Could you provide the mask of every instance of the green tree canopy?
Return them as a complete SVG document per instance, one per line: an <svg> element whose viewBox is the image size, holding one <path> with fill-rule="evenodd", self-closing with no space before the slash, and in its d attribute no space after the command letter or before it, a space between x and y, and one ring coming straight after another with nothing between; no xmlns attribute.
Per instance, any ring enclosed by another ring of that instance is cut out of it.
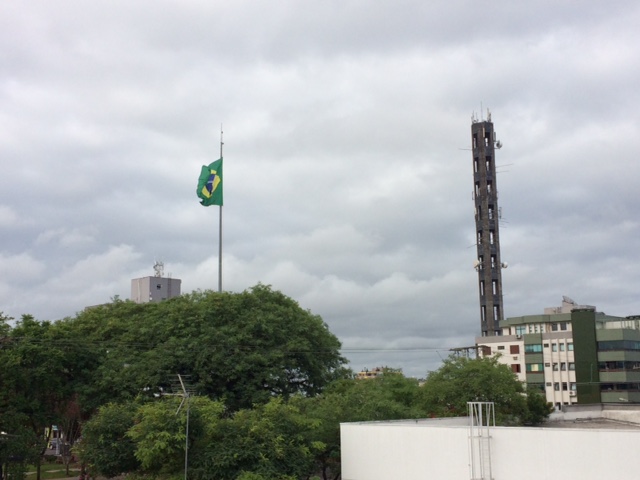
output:
<svg viewBox="0 0 640 480"><path fill-rule="evenodd" d="M138 304L120 301L85 311L64 322L92 346L100 363L95 372L94 380L83 393L83 403L89 410L109 401L133 399L143 391L151 393L168 388L170 379L177 373L190 376L190 382L198 394L221 400L232 410L266 403L274 396L288 397L296 393L316 395L331 381L342 374L344 361L339 352L340 343L320 317L301 308L294 300L262 284L241 293L196 292L159 303Z"/></svg>
<svg viewBox="0 0 640 480"><path fill-rule="evenodd" d="M83 439L76 447L76 451L82 461L93 475L99 474L111 478L125 472L131 472L138 469L139 463L135 455L135 446L133 441L127 436L127 432L133 427L138 405L134 403L127 403L119 404L111 403L101 407L83 427Z"/></svg>
<svg viewBox="0 0 640 480"><path fill-rule="evenodd" d="M443 365L437 370L429 373L422 391L422 408L433 416L465 416L468 412L467 403L476 401L489 402L494 402L497 422L502 424L514 422L521 423L527 414L527 403L523 385L506 365L500 363L494 358L485 358L471 359L464 357L450 357L444 361Z"/></svg>
<svg viewBox="0 0 640 480"><path fill-rule="evenodd" d="M296 397L291 400L308 418L316 422L317 426L309 433L315 441L319 442L323 447L314 451L315 472L319 473L324 480L337 480L340 476L340 423L345 422L386 420L420 418L426 415L419 405L420 388L416 379L405 377L399 370L385 369L382 376L366 380L346 379L337 380L320 395L313 397Z"/></svg>
<svg viewBox="0 0 640 480"><path fill-rule="evenodd" d="M58 326L49 322L39 322L29 315L25 315L11 328L6 317L1 317L0 330L4 335L0 340L0 407L1 417L8 418L16 430L30 429L32 433L31 447L34 451L35 458L40 458L46 447L45 431L61 421L74 399L76 389L86 380L85 355L81 345L68 341L67 335L62 335ZM38 468L37 479L40 475L40 463L36 462ZM0 418L0 429L4 428L1 423L7 421ZM20 425L15 425L18 418Z"/></svg>
<svg viewBox="0 0 640 480"><path fill-rule="evenodd" d="M312 433L317 426L316 422L302 414L296 406L285 402L282 398L272 398L269 402L251 409L241 410L229 417L219 421L210 443L193 462L192 478L206 480L212 478L228 479L245 478L261 478L277 480L291 480L308 478L312 471L314 464L313 460L315 451L323 448L323 443L313 440Z"/></svg>

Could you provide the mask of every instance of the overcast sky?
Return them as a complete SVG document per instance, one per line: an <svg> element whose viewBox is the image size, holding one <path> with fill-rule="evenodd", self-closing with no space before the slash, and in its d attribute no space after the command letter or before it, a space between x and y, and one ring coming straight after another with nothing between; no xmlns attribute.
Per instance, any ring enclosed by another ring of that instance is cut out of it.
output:
<svg viewBox="0 0 640 480"><path fill-rule="evenodd" d="M503 274L505 316L539 314L548 306L560 306L563 294L612 315L640 314L640 3L633 1L377 1L119 1L42 1L4 2L0 14L0 310L16 318L27 312L44 321L71 316L87 306L130 297L130 279L152 275L154 261L163 260L166 274L182 279L182 291L217 289L218 207L201 207L194 191L201 166L219 158L221 123L224 131L223 289L239 292L261 282L281 291L324 319L341 341L354 369L390 365L418 377L437 367L452 347L473 345L480 326L475 259L470 128L472 114L486 118L488 107L503 148L497 153L502 259L510 264Z"/></svg>

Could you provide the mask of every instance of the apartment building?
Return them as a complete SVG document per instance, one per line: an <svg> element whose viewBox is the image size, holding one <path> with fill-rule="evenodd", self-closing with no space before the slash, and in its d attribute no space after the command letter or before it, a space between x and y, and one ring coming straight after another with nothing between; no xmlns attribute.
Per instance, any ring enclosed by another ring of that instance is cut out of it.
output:
<svg viewBox="0 0 640 480"><path fill-rule="evenodd" d="M560 409L563 405L597 403L640 402L640 316L622 317L611 316L597 311L593 306L577 304L572 300L564 296L562 306L544 309L544 314L507 318L501 322L501 336L476 338L479 354L497 356L500 362L510 366L512 370L527 386L544 392L548 401Z"/></svg>

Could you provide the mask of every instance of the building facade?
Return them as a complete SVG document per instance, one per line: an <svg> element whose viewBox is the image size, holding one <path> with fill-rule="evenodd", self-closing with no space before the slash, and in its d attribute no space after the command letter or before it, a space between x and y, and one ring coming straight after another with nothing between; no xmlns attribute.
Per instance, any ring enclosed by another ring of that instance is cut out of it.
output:
<svg viewBox="0 0 640 480"><path fill-rule="evenodd" d="M496 147L500 149L500 143L496 140L490 113L487 120L478 121L474 119L471 126L474 182L474 189L473 193L475 216L477 256L474 266L478 274L478 285L479 295L481 332L482 336L501 335L500 322L503 318L503 302L501 270L503 266L500 256L499 215L495 153Z"/></svg>
<svg viewBox="0 0 640 480"><path fill-rule="evenodd" d="M480 355L498 356L499 361L509 366L519 379L527 384L528 388L533 388L545 393L547 400L559 408L564 405L601 403L640 402L640 316L624 317L612 316L599 312L593 306L579 305L565 297L561 307L546 308L544 314L507 318L501 324L501 335L492 338L478 337L476 341Z"/></svg>
<svg viewBox="0 0 640 480"><path fill-rule="evenodd" d="M142 303L157 302L179 296L181 293L181 280L177 279L164 277L164 266L161 262L157 262L154 266L155 275L131 280L131 300L137 303Z"/></svg>

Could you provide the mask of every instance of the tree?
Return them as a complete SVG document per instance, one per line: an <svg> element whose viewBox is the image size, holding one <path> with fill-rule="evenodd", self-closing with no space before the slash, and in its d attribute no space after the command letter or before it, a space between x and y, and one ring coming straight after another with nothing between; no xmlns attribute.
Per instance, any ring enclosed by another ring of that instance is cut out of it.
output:
<svg viewBox="0 0 640 480"><path fill-rule="evenodd" d="M144 391L153 392L169 386L169 379L178 373L190 376L191 383L199 394L223 400L229 409L251 408L255 404L265 404L274 396L288 397L294 394L315 395L335 378L343 375L344 358L339 354L340 343L320 317L302 309L294 300L266 286L258 285L242 293L195 292L159 303L140 304L118 301L79 313L76 318L65 320L69 327L93 346L99 364L95 370L93 382L83 393L81 402L88 410L108 401L131 400Z"/></svg>
<svg viewBox="0 0 640 480"><path fill-rule="evenodd" d="M437 370L429 374L423 387L422 407L433 416L466 416L468 411L467 403L476 401L495 402L496 422L500 424L521 423L527 415L527 404L523 385L506 365L501 364L494 358L483 358L473 359L452 356L445 360L443 365Z"/></svg>
<svg viewBox="0 0 640 480"><path fill-rule="evenodd" d="M273 398L267 404L257 406L253 409L244 409L234 413L231 417L220 420L217 425L212 440L194 461L193 478L205 480L211 478L229 479L244 478L248 479L259 478L278 480L292 480L309 477L313 470L313 458L315 450L321 449L323 445L319 442L312 440L308 432L314 430L316 423L304 415L293 405L287 403L281 398Z"/></svg>
<svg viewBox="0 0 640 480"><path fill-rule="evenodd" d="M74 345L60 340L55 327L49 322L38 322L30 315L23 315L13 328L7 328L6 318L3 317L1 330L4 334L0 350L0 385L0 411L11 412L13 416L21 421L20 427L31 429L33 441L32 446L36 459L37 479L40 480L40 459L46 448L49 439L45 437L45 431L59 422L69 402L73 399L75 386L82 376L78 370L82 363L76 355L76 349Z"/></svg>
<svg viewBox="0 0 640 480"><path fill-rule="evenodd" d="M93 475L99 474L111 478L125 472L131 472L137 470L140 464L135 455L135 446L133 441L127 436L127 432L133 427L138 405L134 403L118 404L112 404L102 406L83 427L83 436L81 442L77 445L76 450L82 462Z"/></svg>
<svg viewBox="0 0 640 480"><path fill-rule="evenodd" d="M216 426L224 410L224 405L204 397L189 398L180 408L181 397L172 397L144 404L138 410L135 417L135 422L126 435L135 443L135 455L140 464L140 470L145 473L170 475L183 471L185 465L186 427L188 418L189 426L189 464L197 464L201 451L210 447Z"/></svg>
<svg viewBox="0 0 640 480"><path fill-rule="evenodd" d="M334 382L321 394L315 397L294 397L291 402L301 410L305 416L314 421L318 425L308 432L312 439L324 447L315 450L314 458L315 466L314 470L320 474L323 480L337 480L341 475L340 463L341 455L340 436L340 423L345 422L387 420L425 417L425 412L420 409L418 404L420 388L416 379L405 377L399 370L385 369L382 376L367 380L343 379Z"/></svg>
<svg viewBox="0 0 640 480"><path fill-rule="evenodd" d="M538 425L544 422L554 410L553 403L547 402L545 394L529 388L527 390L527 413L523 419L523 424L534 426Z"/></svg>

